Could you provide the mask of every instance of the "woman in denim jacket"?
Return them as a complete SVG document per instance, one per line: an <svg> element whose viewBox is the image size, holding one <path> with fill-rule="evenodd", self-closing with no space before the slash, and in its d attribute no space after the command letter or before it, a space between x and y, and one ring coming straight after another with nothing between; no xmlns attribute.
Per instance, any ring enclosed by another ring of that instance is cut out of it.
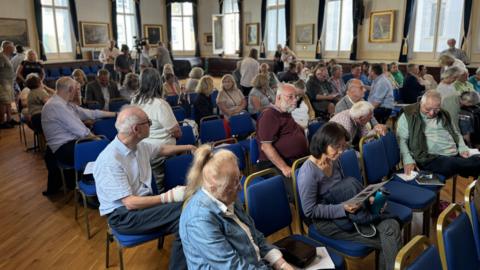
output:
<svg viewBox="0 0 480 270"><path fill-rule="evenodd" d="M206 145L199 148L195 153L194 163L188 174L188 184L186 192L186 202L180 220L180 235L189 270L191 269L293 269L282 257L281 252L272 245L267 243L262 233L255 229L252 219L243 209L240 203L235 203L237 193L241 188L240 180L241 174L238 168L236 156L232 152L225 150L214 151Z"/></svg>

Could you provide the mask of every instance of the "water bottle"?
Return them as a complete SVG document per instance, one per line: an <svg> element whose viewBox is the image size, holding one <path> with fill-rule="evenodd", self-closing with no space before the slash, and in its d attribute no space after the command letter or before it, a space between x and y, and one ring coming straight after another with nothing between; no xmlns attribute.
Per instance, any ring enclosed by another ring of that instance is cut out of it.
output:
<svg viewBox="0 0 480 270"><path fill-rule="evenodd" d="M382 191L378 191L375 193L374 200L374 201L370 208L373 215L381 214L380 213L381 210L385 204L386 200L386 196L384 195Z"/></svg>

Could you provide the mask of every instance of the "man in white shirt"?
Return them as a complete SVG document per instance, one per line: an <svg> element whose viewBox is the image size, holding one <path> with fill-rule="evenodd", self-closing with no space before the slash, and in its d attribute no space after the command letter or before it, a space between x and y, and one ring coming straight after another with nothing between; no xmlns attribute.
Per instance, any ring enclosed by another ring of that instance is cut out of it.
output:
<svg viewBox="0 0 480 270"><path fill-rule="evenodd" d="M456 43L456 40L452 38L450 39L448 39L447 42L449 48L441 52L441 54L449 54L456 58L460 60L465 64L468 64L469 62L465 52L461 49L455 47Z"/></svg>
<svg viewBox="0 0 480 270"><path fill-rule="evenodd" d="M258 50L254 48L253 47L250 51L249 56L243 59L241 63L240 71L241 75L240 85L242 89L244 96L248 96L250 91L252 88L252 82L256 75L258 75L260 65L258 61L257 62L258 56Z"/></svg>
<svg viewBox="0 0 480 270"><path fill-rule="evenodd" d="M120 53L118 49L118 48L115 47L115 43L114 39L109 41L109 46L105 48L102 49L99 56L99 60L103 65L103 69L107 69L109 71L110 75L113 80L116 80L116 73L114 67L114 63L115 59L119 54Z"/></svg>

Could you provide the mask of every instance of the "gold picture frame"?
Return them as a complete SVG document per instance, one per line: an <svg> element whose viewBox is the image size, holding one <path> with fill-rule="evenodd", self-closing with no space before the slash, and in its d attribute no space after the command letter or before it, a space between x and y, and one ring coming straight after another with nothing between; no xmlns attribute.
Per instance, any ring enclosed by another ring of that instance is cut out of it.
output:
<svg viewBox="0 0 480 270"><path fill-rule="evenodd" d="M313 44L314 34L314 24L303 24L299 25L296 25L295 40L297 45L298 44L304 44L308 45Z"/></svg>
<svg viewBox="0 0 480 270"><path fill-rule="evenodd" d="M0 43L5 40L11 41L16 45L22 45L26 47L30 46L29 42L28 27L26 19L6 18L0 18Z"/></svg>
<svg viewBox="0 0 480 270"><path fill-rule="evenodd" d="M111 34L110 27L109 23L97 22L80 22L80 26L82 38L83 47L92 47L96 48L101 47L108 46L109 42L111 39Z"/></svg>
<svg viewBox="0 0 480 270"><path fill-rule="evenodd" d="M385 11L379 11L371 12L370 16L369 37L369 42L376 43L384 43L393 42L395 15L395 10L387 10Z"/></svg>
<svg viewBox="0 0 480 270"><path fill-rule="evenodd" d="M204 36L203 42L204 40L204 45L206 45L211 46L213 43L213 37L212 33L204 33L203 37Z"/></svg>
<svg viewBox="0 0 480 270"><path fill-rule="evenodd" d="M246 23L245 34L246 45L251 46L259 45L259 38L260 40L259 33L259 23L248 23L247 25Z"/></svg>
<svg viewBox="0 0 480 270"><path fill-rule="evenodd" d="M163 27L162 25L150 24L147 24L143 25L143 37L147 39L149 44L154 47L158 45L158 42L164 42Z"/></svg>

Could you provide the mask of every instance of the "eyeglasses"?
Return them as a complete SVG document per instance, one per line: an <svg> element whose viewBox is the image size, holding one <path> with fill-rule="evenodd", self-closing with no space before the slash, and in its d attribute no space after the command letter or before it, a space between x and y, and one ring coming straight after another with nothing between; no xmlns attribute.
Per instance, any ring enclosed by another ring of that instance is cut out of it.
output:
<svg viewBox="0 0 480 270"><path fill-rule="evenodd" d="M283 96L288 100L296 100L299 98L294 94L290 95L281 95Z"/></svg>
<svg viewBox="0 0 480 270"><path fill-rule="evenodd" d="M332 147L338 151L343 151L350 148L351 144L350 146L350 143L343 143L345 144L340 144L332 145Z"/></svg>
<svg viewBox="0 0 480 270"><path fill-rule="evenodd" d="M437 114L440 110L440 108L424 108L425 113L432 113Z"/></svg>
<svg viewBox="0 0 480 270"><path fill-rule="evenodd" d="M151 127L152 123L151 119L148 118L147 120L143 122L137 123L137 125L141 125L148 124L149 127L150 125Z"/></svg>

